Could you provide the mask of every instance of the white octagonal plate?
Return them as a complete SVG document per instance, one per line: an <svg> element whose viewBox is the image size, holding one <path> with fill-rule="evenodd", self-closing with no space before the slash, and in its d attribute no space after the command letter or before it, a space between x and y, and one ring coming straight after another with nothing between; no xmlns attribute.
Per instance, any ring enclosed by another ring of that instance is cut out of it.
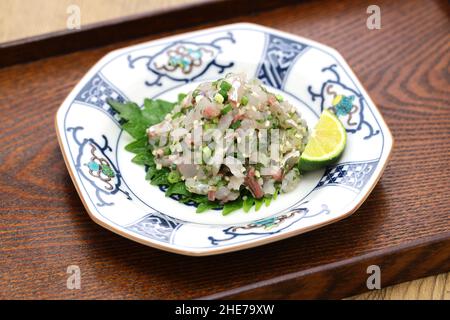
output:
<svg viewBox="0 0 450 320"><path fill-rule="evenodd" d="M347 64L338 52L331 48L307 39L254 24L240 23L183 34L116 50L106 55L86 74L61 105L56 116L56 130L65 161L76 188L91 218L99 224L125 237L156 248L187 255L210 255L248 248L293 236L334 222L350 215L361 205L379 180L392 149L393 141L391 134L380 113ZM106 99L129 100L141 103L145 97L175 100L178 93L189 91L201 81L218 79L228 72L245 72L249 78L258 77L270 90L281 93L299 110L310 128L314 127L322 110L343 101L353 104L350 114L340 117L348 132L347 147L339 163L320 171L305 174L295 191L281 195L268 207L246 213L239 211L227 216L213 210L197 215L192 204L182 204L164 194L158 187L150 185L145 179L145 168L131 162L132 154L123 149L133 139L121 130L117 115L106 103ZM109 180L97 175L85 165L92 159L108 164L114 172L114 177ZM191 62L185 70L164 68L173 54L181 54Z"/></svg>

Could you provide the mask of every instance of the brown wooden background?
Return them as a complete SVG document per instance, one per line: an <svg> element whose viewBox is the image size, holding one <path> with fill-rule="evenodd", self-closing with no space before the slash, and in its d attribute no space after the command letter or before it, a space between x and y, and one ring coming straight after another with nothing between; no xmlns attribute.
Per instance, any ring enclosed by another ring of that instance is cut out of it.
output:
<svg viewBox="0 0 450 320"><path fill-rule="evenodd" d="M338 49L348 61L381 110L394 135L395 143L393 156L380 182L356 215L328 227L284 241L254 249L215 257L195 258L173 255L137 244L106 231L89 220L66 171L56 140L53 125L53 116L60 103L90 66L111 49L171 34L167 33L26 64L0 69L0 218L0 298L192 298L213 295L220 297L342 297L364 291L366 275L364 266L375 262L381 264L383 285L450 270L450 199L449 195L450 119L450 76L449 7L446 1L376 1L382 11L382 30L369 31L365 26L369 1L349 1L304 1L295 6L222 21L207 26L240 21L256 22L324 42ZM395 294L392 289L363 296L449 298L449 287L446 274L403 286L404 293ZM80 266L82 273L82 289L77 291L66 290L66 267L73 264ZM264 282L270 279L277 284L269 285ZM259 281L256 288L247 286ZM220 293L232 289L239 291Z"/></svg>

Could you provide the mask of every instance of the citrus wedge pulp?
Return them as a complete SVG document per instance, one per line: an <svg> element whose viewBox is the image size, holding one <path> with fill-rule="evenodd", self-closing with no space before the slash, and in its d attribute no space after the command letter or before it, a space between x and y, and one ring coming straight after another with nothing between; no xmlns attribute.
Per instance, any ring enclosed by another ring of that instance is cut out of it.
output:
<svg viewBox="0 0 450 320"><path fill-rule="evenodd" d="M310 171L322 168L337 161L345 149L347 137L345 127L334 113L328 110L324 110L320 117L318 122L312 133L305 149L300 158L299 165L300 170L305 171Z"/></svg>

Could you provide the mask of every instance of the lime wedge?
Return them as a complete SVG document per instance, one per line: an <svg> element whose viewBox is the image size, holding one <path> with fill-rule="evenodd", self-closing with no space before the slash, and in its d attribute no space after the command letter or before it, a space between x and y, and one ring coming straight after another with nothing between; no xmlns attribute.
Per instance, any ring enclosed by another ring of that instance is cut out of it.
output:
<svg viewBox="0 0 450 320"><path fill-rule="evenodd" d="M346 144L346 131L343 125L336 115L328 110L324 110L315 128L299 161L299 166L302 171L309 171L322 168L338 160L345 148Z"/></svg>

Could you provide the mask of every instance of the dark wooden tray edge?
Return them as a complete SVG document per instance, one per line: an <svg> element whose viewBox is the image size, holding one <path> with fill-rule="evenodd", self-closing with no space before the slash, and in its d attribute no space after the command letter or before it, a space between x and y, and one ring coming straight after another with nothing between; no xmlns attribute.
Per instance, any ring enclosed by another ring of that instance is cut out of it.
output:
<svg viewBox="0 0 450 320"><path fill-rule="evenodd" d="M366 267L373 264L380 265L382 272L382 287L439 273L450 271L450 232L448 232L408 243L384 250L381 250L335 263L321 266L305 271L290 274L204 297L204 299L239 299L258 298L262 299L285 298L298 299L325 298L341 298L367 291L365 284L368 276ZM269 1L250 7L245 6L236 11L237 0L221 0L217 2L210 1L186 5L169 10L156 11L86 26L80 31L63 31L6 43L0 44L0 67L3 67L105 45L117 42L172 30L225 19L230 17L254 13L295 2L296 1ZM226 10L207 17L201 14L197 17L189 14L198 10L205 13L209 10L220 12L221 8ZM176 19L184 15L190 16L188 20ZM139 28L144 25L144 29Z"/></svg>
<svg viewBox="0 0 450 320"><path fill-rule="evenodd" d="M380 266L381 273L381 288L407 281L450 271L450 231L442 234L413 241L390 248L376 251L370 253L334 263L320 266L308 270L289 274L211 295L199 298L202 299L340 299L369 291L366 284L369 275L367 268L372 265Z"/></svg>
<svg viewBox="0 0 450 320"><path fill-rule="evenodd" d="M298 1L290 0L250 1L228 0L205 0L177 6L173 8L158 10L111 20L84 26L79 30L65 30L4 43L0 43L0 68L30 61L106 45L122 41L164 32L185 28L238 16L253 14L262 11L288 5Z"/></svg>

